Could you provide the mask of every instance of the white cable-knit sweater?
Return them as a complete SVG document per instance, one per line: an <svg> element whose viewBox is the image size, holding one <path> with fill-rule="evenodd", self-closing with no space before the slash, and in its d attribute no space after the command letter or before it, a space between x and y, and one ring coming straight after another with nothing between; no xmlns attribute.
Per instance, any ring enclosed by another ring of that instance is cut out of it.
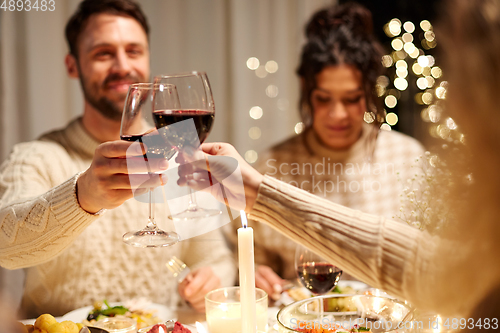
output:
<svg viewBox="0 0 500 333"><path fill-rule="evenodd" d="M87 213L78 204L75 192L77 174L87 169L91 163L94 151L99 144L83 128L79 118L62 130L52 132L35 141L16 145L8 159L2 165L0 171L0 265L10 269L26 267L26 281L22 304L23 313L29 317L35 317L42 313L50 313L57 316L79 307L89 305L98 300L121 301L136 297L144 297L154 302L174 307L178 304L177 283L164 265L172 255L176 255L193 269L209 265L220 278L223 285L232 285L235 274L235 266L230 252L227 248L219 230L181 242L171 247L140 249L123 244L122 237L124 233L144 227L147 220L147 204L131 199L115 209L107 211L100 216ZM167 217L168 209L156 207L156 220L162 229L173 228Z"/></svg>

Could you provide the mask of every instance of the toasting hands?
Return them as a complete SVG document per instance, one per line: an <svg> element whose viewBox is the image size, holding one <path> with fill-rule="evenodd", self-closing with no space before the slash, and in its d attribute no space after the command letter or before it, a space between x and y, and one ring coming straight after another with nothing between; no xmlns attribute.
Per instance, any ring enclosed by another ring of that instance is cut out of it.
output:
<svg viewBox="0 0 500 333"><path fill-rule="evenodd" d="M196 190L200 190L207 191L211 194L218 200L229 205L234 209L250 211L256 199L258 188L263 180L263 176L245 161L232 145L225 143L205 143L201 145L201 149L189 154L179 154L176 161L180 163L178 184L182 186L186 185Z"/></svg>

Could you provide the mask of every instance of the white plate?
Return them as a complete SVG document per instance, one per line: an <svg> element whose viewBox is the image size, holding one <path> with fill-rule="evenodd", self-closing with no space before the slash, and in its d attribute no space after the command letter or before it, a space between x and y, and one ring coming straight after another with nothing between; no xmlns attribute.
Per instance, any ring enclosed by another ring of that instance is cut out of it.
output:
<svg viewBox="0 0 500 333"><path fill-rule="evenodd" d="M175 313L166 306L160 304L150 303L142 307L145 310L156 310L156 316L163 321L169 320L171 319L175 319ZM69 320L74 322L79 323L86 319L89 313L93 308L93 306L81 307L83 308L76 309L62 316L62 320ZM122 305L124 303L110 303L110 306Z"/></svg>

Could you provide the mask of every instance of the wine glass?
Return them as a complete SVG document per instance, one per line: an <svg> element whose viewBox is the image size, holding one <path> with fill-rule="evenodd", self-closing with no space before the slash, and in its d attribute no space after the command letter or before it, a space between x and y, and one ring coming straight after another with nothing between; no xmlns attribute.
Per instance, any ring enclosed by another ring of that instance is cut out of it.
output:
<svg viewBox="0 0 500 333"><path fill-rule="evenodd" d="M206 72L190 72L179 74L156 76L154 81L155 85L154 111L153 113L156 126L160 134L182 154L190 154L200 146L206 139L212 127L215 117L215 108L211 89ZM189 203L187 209L179 213L169 216L174 220L186 220L202 218L221 214L221 210L204 208L197 206L195 194L189 188ZM164 92L162 86L167 84L175 85L178 97Z"/></svg>
<svg viewBox="0 0 500 333"><path fill-rule="evenodd" d="M342 270L340 269L312 251L300 245L298 245L296 249L295 258L295 266L298 277L302 285L315 295L324 295L333 289L337 284L342 274ZM322 317L324 308L323 299L321 299L319 308L320 317Z"/></svg>
<svg viewBox="0 0 500 333"><path fill-rule="evenodd" d="M130 85L125 102L121 123L120 136L121 140L144 143L148 148L143 160L150 171L149 161L153 159L170 159L176 154L172 147L165 145L164 139L158 134L153 120L152 113L153 83L138 83ZM123 241L127 244L137 247L160 247L173 245L177 243L180 239L178 234L172 231L168 232L159 229L154 218L155 209L154 188L150 188L148 192L149 214L147 225L141 230L129 232L123 235ZM170 86L164 88L175 92L175 87ZM137 162L137 156L134 156L135 162ZM154 175L153 171L147 174Z"/></svg>

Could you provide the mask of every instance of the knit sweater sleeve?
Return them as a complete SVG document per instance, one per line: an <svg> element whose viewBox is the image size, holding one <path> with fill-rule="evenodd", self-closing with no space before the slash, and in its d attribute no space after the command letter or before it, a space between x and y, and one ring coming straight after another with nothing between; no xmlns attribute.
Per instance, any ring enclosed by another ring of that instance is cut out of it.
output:
<svg viewBox="0 0 500 333"><path fill-rule="evenodd" d="M432 298L432 289L428 289L422 276L433 269L430 263L438 242L436 238L427 233L398 222L353 210L323 199L267 176L259 188L259 195L251 213L254 220L267 223L290 238L310 248L355 277L374 287L380 288L397 297L417 302L422 298Z"/></svg>
<svg viewBox="0 0 500 333"><path fill-rule="evenodd" d="M97 215L89 214L82 209L77 201L75 188L78 174L61 178L68 173L68 166L73 163L67 154L54 144L38 143L17 144L8 160L4 162L0 168L0 266L10 269L29 267L49 261L65 250L84 229L97 218Z"/></svg>

